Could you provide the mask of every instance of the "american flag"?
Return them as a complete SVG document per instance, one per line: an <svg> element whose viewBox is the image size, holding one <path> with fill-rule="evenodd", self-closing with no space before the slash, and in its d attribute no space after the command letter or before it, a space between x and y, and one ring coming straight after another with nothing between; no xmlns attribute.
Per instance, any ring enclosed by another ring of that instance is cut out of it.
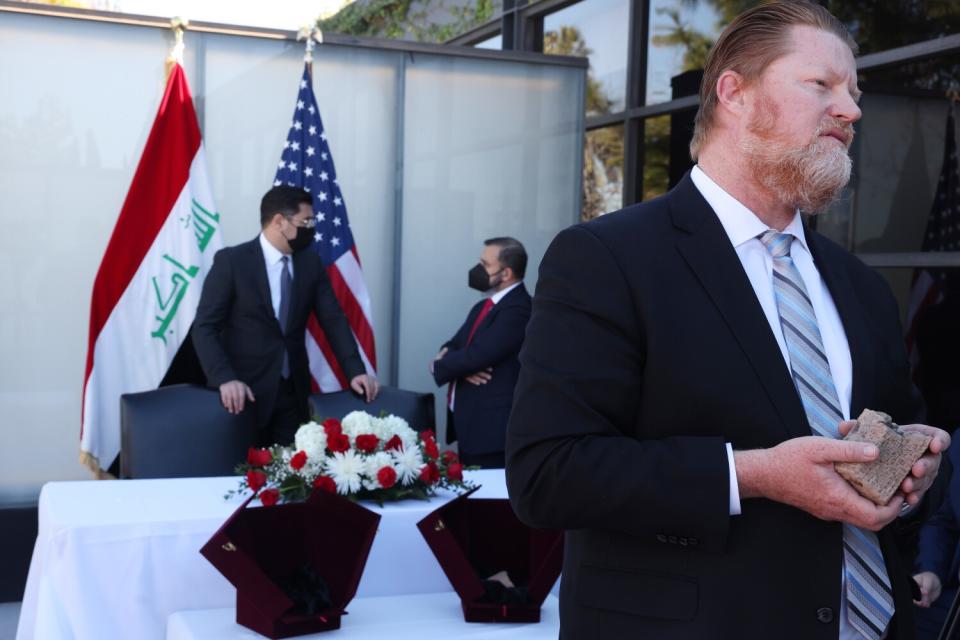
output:
<svg viewBox="0 0 960 640"><path fill-rule="evenodd" d="M948 113L943 161L934 201L928 219L921 250L925 252L950 251L960 251L960 174L958 161L953 107ZM906 338L911 367L915 377L919 364L919 354L916 343L918 327L927 311L944 300L947 290L947 272L943 269L924 268L915 271L911 288L906 325L907 331Z"/></svg>
<svg viewBox="0 0 960 640"><path fill-rule="evenodd" d="M368 373L376 375L376 358L370 299L365 283L344 200L338 183L333 160L313 89L309 63L305 65L299 88L293 118L277 169L274 184L302 187L313 195L313 207L317 221L312 249L318 253L325 266L337 298L349 322ZM311 373L316 387L324 393L346 389L349 383L315 317L310 317L306 339Z"/></svg>

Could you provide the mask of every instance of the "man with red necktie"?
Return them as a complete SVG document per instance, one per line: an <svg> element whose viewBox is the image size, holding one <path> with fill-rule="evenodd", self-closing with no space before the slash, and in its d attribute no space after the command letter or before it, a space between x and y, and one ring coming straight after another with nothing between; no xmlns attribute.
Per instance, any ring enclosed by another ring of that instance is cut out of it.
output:
<svg viewBox="0 0 960 640"><path fill-rule="evenodd" d="M513 399L513 390L519 374L518 356L531 310L531 299L523 284L527 258L523 245L512 237L486 239L479 263L469 271L468 286L486 294L485 299L474 305L463 324L451 340L444 344L431 364L431 371L438 386L448 384L447 404L448 410L447 442L458 440L460 458L464 464L492 468L503 468L506 426Z"/></svg>

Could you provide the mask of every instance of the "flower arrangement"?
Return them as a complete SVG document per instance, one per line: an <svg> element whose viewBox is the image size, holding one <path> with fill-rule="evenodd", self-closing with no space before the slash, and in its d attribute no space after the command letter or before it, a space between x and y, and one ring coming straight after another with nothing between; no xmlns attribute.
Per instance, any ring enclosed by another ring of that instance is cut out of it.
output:
<svg viewBox="0 0 960 640"><path fill-rule="evenodd" d="M315 490L328 491L356 500L369 499L379 503L410 498L427 499L438 487L464 491L473 487L463 480L463 467L454 451L440 452L433 431L415 432L404 419L391 415L376 417L361 411L354 411L340 420L332 418L303 424L296 433L293 447L277 445L264 449L250 448L246 462L236 468L241 475L239 493L248 489L256 493L264 506L304 500Z"/></svg>

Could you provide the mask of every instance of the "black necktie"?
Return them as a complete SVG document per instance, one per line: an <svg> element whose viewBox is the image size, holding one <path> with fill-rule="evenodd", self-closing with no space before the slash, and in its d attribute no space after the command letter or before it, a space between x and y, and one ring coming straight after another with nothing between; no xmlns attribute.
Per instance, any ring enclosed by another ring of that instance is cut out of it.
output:
<svg viewBox="0 0 960 640"><path fill-rule="evenodd" d="M282 269L280 279L280 298L278 316L279 324L284 335L286 334L290 300L292 279L288 267L289 257L285 256L281 257ZM290 374L289 361L288 354L285 346L284 349L281 373L283 378L289 378Z"/></svg>

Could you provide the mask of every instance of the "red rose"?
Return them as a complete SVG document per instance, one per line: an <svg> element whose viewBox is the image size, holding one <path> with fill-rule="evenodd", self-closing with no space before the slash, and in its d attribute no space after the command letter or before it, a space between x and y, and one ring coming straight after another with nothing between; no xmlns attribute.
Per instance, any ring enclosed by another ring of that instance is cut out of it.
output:
<svg viewBox="0 0 960 640"><path fill-rule="evenodd" d="M303 451L298 451L290 460L290 466L295 470L299 470L303 468L306 463L307 459L307 454Z"/></svg>
<svg viewBox="0 0 960 640"><path fill-rule="evenodd" d="M448 450L443 452L443 461L448 464L450 464L458 462L458 457L456 453L450 450Z"/></svg>
<svg viewBox="0 0 960 640"><path fill-rule="evenodd" d="M272 453L266 449L248 448L247 463L254 466L263 466L272 462Z"/></svg>
<svg viewBox="0 0 960 640"><path fill-rule="evenodd" d="M387 441L384 447L385 450L395 450L399 451L403 449L403 445L402 441L399 436L395 435Z"/></svg>
<svg viewBox="0 0 960 640"><path fill-rule="evenodd" d="M423 441L425 455L431 459L435 459L439 457L439 450L437 445L435 441L431 439Z"/></svg>
<svg viewBox="0 0 960 640"><path fill-rule="evenodd" d="M435 435L434 431L430 430L424 430L419 433L419 437L422 441L431 440L435 440Z"/></svg>
<svg viewBox="0 0 960 640"><path fill-rule="evenodd" d="M331 452L338 453L346 452L350 447L349 438L345 435L341 433L335 433L328 436L327 447Z"/></svg>
<svg viewBox="0 0 960 640"><path fill-rule="evenodd" d="M429 461L423 468L420 473L420 480L428 484L433 484L439 481L440 477L440 473L438 467L433 461Z"/></svg>
<svg viewBox="0 0 960 640"><path fill-rule="evenodd" d="M459 463L455 462L448 465L447 475L450 480L458 481L462 481L463 477L462 475L463 465Z"/></svg>
<svg viewBox="0 0 960 640"><path fill-rule="evenodd" d="M379 439L376 435L360 435L356 437L355 441L357 449L365 453L372 453L376 448L379 443Z"/></svg>
<svg viewBox="0 0 960 640"><path fill-rule="evenodd" d="M337 434L342 434L342 426L339 420L334 418L329 418L324 421L322 425L328 437Z"/></svg>
<svg viewBox="0 0 960 640"><path fill-rule="evenodd" d="M260 493L259 498L261 502L264 506L274 506L278 501L281 493L276 489L272 488L264 490Z"/></svg>
<svg viewBox="0 0 960 640"><path fill-rule="evenodd" d="M396 483L397 477L396 471L391 466L384 466L377 473L377 478L381 486L386 489L391 488Z"/></svg>
<svg viewBox="0 0 960 640"><path fill-rule="evenodd" d="M332 493L336 493L336 486L334 480L328 476L318 476L313 482L313 488Z"/></svg>
<svg viewBox="0 0 960 640"><path fill-rule="evenodd" d="M266 484L267 477L263 472L251 470L246 473L247 484L253 492L256 492Z"/></svg>

